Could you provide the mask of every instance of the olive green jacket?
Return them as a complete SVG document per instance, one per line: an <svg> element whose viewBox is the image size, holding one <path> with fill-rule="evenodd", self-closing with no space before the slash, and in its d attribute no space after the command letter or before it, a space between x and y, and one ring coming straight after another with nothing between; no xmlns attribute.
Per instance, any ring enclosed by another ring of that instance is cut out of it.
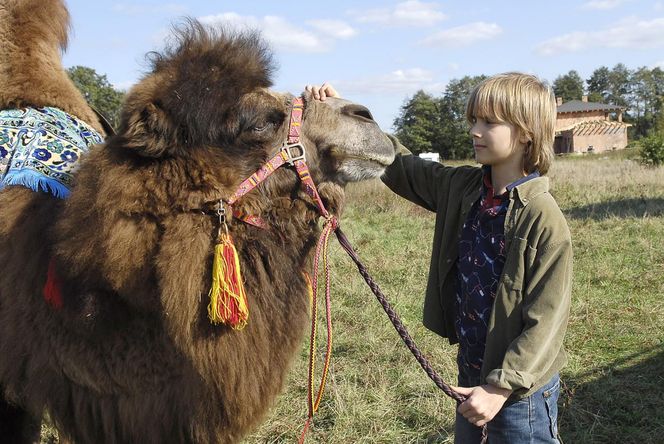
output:
<svg viewBox="0 0 664 444"><path fill-rule="evenodd" d="M504 226L506 258L489 321L481 379L492 385L513 390L512 398L522 398L541 388L566 362L563 339L568 321L571 295L572 265L572 250L570 233L563 215L550 193L548 177L537 177L517 186L509 193L509 204ZM483 173L481 168L470 166L450 167L407 154L397 154L394 163L388 167L381 180L396 193L416 204L436 213L432 255L424 306L424 326L453 342L458 343L454 327L458 245L462 226L471 206L480 197ZM395 141L398 150L408 152Z"/></svg>

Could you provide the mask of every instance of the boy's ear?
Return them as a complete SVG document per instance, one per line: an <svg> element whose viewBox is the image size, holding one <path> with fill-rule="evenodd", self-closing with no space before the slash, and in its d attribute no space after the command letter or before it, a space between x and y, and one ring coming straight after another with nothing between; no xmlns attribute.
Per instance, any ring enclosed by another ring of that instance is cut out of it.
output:
<svg viewBox="0 0 664 444"><path fill-rule="evenodd" d="M522 131L519 131L519 142L523 144L527 144L531 142L532 142L531 138L526 134Z"/></svg>

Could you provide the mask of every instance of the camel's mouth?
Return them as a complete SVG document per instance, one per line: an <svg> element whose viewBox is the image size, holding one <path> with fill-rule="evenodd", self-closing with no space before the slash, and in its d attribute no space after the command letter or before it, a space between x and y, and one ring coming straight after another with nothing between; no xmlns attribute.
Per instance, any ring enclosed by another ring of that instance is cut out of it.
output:
<svg viewBox="0 0 664 444"><path fill-rule="evenodd" d="M345 182L354 182L372 179L379 177L383 174L386 168L391 162L373 160L354 157L345 159L338 171L338 178Z"/></svg>
<svg viewBox="0 0 664 444"><path fill-rule="evenodd" d="M394 148L390 140L385 136L386 145L381 143L373 147L374 151L369 151L357 149L351 149L334 146L329 149L329 155L341 164L349 162L355 162L357 161L368 164L374 163L383 168L385 168L390 165L395 159L395 153Z"/></svg>
<svg viewBox="0 0 664 444"><path fill-rule="evenodd" d="M373 147L371 151L363 150L353 147L346 147L342 148L337 146L331 148L328 152L328 156L334 161L337 179L346 182L353 182L371 179L380 177L388 166L394 161L395 155L392 143L385 137L386 144L379 142Z"/></svg>
<svg viewBox="0 0 664 444"><path fill-rule="evenodd" d="M351 155L345 154L347 155L338 156L343 163L357 161L365 163L373 163L385 168L391 164L394 160L394 154L390 155L382 155L378 154L372 155L371 154Z"/></svg>

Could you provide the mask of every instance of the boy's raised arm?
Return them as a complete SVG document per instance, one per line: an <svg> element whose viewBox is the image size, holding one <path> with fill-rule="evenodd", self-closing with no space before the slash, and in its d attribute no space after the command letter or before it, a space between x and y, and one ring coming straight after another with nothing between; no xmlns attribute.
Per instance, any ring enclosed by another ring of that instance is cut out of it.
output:
<svg viewBox="0 0 664 444"><path fill-rule="evenodd" d="M476 173L480 170L475 167L455 167L445 166L439 163L423 159L411 154L394 136L388 135L395 147L396 156L394 161L386 170L381 179L392 191L404 198L422 207L434 212L438 212L438 207L442 197L440 193L448 193L452 191L452 187L462 184L458 176L466 176L469 171Z"/></svg>

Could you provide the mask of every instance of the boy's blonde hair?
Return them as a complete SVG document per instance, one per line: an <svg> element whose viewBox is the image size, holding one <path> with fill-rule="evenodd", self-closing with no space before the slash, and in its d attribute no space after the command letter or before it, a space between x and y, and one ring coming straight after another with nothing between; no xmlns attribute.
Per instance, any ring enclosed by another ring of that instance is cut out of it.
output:
<svg viewBox="0 0 664 444"><path fill-rule="evenodd" d="M472 125L474 117L483 117L509 123L515 126L522 136L526 137L528 141L524 154L523 167L524 171L529 174L537 170L542 176L547 173L553 159L553 146L555 134L556 108L555 98L549 86L535 76L521 73L511 72L493 76L483 81L473 89L466 106L466 117Z"/></svg>

